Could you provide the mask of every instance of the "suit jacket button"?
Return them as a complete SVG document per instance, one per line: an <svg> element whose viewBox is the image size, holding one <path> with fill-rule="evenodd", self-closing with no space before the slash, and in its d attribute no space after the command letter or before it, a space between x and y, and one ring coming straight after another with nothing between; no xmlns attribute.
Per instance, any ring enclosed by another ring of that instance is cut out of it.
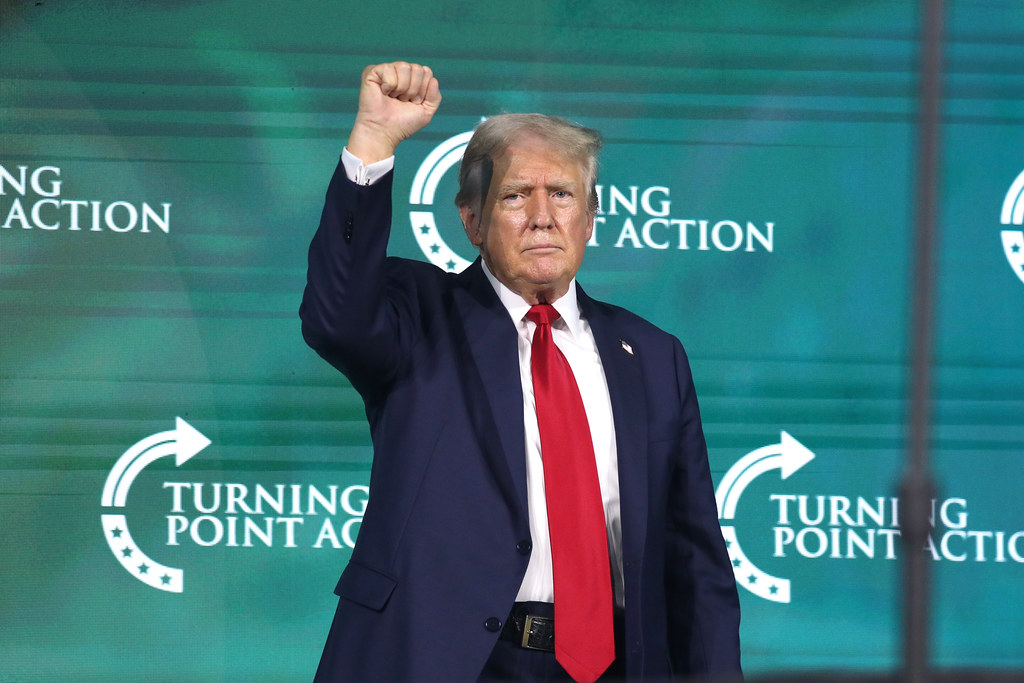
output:
<svg viewBox="0 0 1024 683"><path fill-rule="evenodd" d="M502 624L501 620L495 617L491 617L486 619L484 623L484 627L489 631L494 632L498 632L502 628Z"/></svg>
<svg viewBox="0 0 1024 683"><path fill-rule="evenodd" d="M532 550L532 543L529 539L518 542L516 546L517 551L522 555L528 555Z"/></svg>

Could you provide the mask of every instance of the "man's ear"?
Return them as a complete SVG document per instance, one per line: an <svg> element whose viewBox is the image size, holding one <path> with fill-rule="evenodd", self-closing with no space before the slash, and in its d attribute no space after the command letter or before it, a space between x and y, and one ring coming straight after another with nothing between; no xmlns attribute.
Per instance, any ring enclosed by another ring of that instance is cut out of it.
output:
<svg viewBox="0 0 1024 683"><path fill-rule="evenodd" d="M468 238L473 245L479 248L483 242L483 235L481 229L480 215L469 206L464 205L458 207L459 214L465 231Z"/></svg>

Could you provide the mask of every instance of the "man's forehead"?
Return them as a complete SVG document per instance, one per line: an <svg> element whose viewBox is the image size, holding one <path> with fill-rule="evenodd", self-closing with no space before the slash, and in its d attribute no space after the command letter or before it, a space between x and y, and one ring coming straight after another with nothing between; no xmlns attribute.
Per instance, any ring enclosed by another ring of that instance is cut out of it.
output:
<svg viewBox="0 0 1024 683"><path fill-rule="evenodd" d="M493 178L497 181L502 182L516 180L541 180L537 176L542 175L545 182L575 183L581 180L583 173L583 162L567 154L550 143L537 137L511 143L493 163Z"/></svg>

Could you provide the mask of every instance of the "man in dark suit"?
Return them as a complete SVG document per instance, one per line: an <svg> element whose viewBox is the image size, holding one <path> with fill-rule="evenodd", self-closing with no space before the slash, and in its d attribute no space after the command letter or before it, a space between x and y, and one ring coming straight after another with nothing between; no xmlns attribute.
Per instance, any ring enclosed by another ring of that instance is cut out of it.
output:
<svg viewBox="0 0 1024 683"><path fill-rule="evenodd" d="M481 123L464 155L456 201L467 235L481 256L458 276L422 262L386 257L391 211L392 154L399 143L429 123L441 101L438 84L428 67L398 62L367 67L363 72L358 113L310 248L308 281L300 313L307 342L346 376L364 399L374 447L369 501L352 556L336 588L340 601L317 674L317 681L666 679L694 676L739 676L739 601L720 527L694 388L686 355L675 338L626 310L590 299L574 281L594 225L598 134L560 119L538 115L502 115Z"/></svg>

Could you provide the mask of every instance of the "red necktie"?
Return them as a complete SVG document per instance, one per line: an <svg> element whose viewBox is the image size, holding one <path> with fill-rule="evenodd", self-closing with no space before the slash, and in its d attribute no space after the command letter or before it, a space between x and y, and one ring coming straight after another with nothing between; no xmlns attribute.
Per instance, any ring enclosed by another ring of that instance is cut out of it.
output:
<svg viewBox="0 0 1024 683"><path fill-rule="evenodd" d="M537 324L532 343L531 366L541 444L548 520L553 567L555 624L555 652L557 661L578 683L593 683L615 659L611 579L604 511L590 430L580 393L570 366L552 339L551 324L560 315L550 304L532 306L526 317Z"/></svg>

